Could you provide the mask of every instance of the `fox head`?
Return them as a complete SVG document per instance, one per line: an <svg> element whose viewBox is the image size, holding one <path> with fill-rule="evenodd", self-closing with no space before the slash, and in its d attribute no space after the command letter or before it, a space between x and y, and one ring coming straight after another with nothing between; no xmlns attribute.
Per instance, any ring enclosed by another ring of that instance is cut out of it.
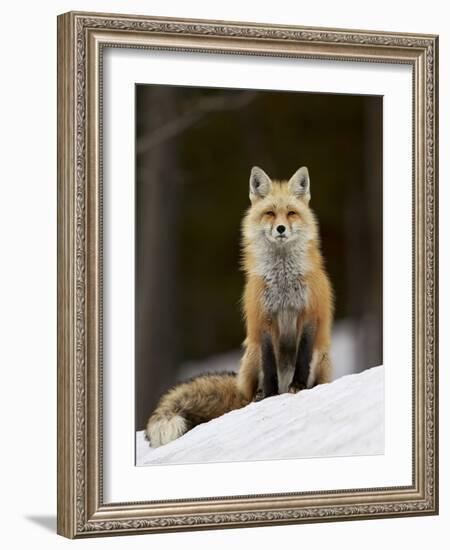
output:
<svg viewBox="0 0 450 550"><path fill-rule="evenodd" d="M314 215L309 207L310 196L310 179L307 167L300 167L288 181L273 181L260 167L253 167L250 176L250 197L251 205L244 223L244 234L248 240L254 242L262 239L281 247L293 242L306 243L316 237L316 225Z"/></svg>

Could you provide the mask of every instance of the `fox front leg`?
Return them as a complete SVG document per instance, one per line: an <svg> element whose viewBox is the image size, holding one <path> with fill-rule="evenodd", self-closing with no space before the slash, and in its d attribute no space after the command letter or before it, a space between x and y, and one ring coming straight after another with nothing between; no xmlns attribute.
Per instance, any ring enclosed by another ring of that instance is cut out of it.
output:
<svg viewBox="0 0 450 550"><path fill-rule="evenodd" d="M268 397L273 396L278 394L278 380L276 359L271 335L269 332L265 332L262 338L261 349L262 371L262 390L257 395L257 401Z"/></svg>
<svg viewBox="0 0 450 550"><path fill-rule="evenodd" d="M289 386L288 392L295 393L307 388L307 382L308 380L313 351L314 331L314 326L310 324L304 327L298 348L294 373L292 381Z"/></svg>

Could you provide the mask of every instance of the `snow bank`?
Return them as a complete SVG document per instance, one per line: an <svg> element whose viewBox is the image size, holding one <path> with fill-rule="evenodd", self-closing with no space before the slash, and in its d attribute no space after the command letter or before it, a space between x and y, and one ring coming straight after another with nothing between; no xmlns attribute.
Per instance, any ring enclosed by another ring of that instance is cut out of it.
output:
<svg viewBox="0 0 450 550"><path fill-rule="evenodd" d="M382 366L369 369L361 373L345 376L329 384L322 385L296 394L284 394L263 400L196 427L180 438L164 446L153 449L145 439L143 430L136 434L136 465L141 466L155 464L179 464L309 457L375 455L384 453L384 370Z"/></svg>

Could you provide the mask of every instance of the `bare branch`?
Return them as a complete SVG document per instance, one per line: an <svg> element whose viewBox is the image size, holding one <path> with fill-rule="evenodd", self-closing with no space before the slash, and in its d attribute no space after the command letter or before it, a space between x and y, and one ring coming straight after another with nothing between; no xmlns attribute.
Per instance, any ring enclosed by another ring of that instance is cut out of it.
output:
<svg viewBox="0 0 450 550"><path fill-rule="evenodd" d="M239 109L247 105L256 98L256 92L244 92L233 96L227 95L202 98L193 110L189 111L181 116L168 122L148 135L136 145L137 154L142 154L159 145L165 141L175 137L199 121L209 113L214 112Z"/></svg>

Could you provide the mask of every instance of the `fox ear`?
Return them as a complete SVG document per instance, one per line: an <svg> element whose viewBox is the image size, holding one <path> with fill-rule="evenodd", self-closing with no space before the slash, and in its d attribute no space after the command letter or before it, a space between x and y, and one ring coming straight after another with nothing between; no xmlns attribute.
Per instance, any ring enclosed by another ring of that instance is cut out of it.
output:
<svg viewBox="0 0 450 550"><path fill-rule="evenodd" d="M266 196L270 191L272 186L272 182L269 176L259 167L256 166L252 168L250 176L250 187L249 191L250 199L253 202L258 199Z"/></svg>
<svg viewBox="0 0 450 550"><path fill-rule="evenodd" d="M310 180L308 170L305 166L297 170L294 175L290 179L288 184L290 190L294 195L307 201L307 203L310 199Z"/></svg>

